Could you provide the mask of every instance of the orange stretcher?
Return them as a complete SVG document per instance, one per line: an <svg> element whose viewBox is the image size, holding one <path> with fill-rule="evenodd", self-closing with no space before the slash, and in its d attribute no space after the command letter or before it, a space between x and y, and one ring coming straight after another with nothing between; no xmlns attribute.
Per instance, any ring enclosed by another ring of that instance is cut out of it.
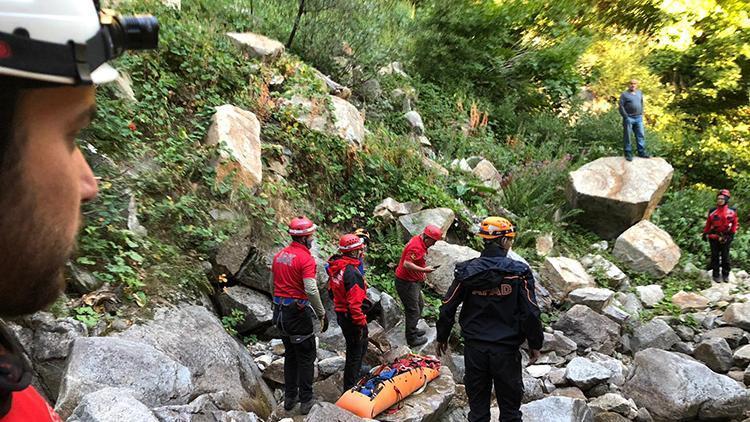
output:
<svg viewBox="0 0 750 422"><path fill-rule="evenodd" d="M431 381L440 375L440 362L436 359L418 355L408 355L405 357L397 359L391 364L385 364L375 368L370 375L366 376L353 388L345 392L335 404L340 407L351 412L360 417L373 419L379 414L398 404L413 393L424 388ZM392 374L388 379L383 379L383 374Z"/></svg>

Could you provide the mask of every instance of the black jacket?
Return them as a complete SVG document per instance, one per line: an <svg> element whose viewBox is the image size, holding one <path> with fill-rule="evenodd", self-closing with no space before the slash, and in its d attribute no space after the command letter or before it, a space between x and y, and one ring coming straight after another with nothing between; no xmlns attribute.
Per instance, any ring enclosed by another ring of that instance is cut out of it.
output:
<svg viewBox="0 0 750 422"><path fill-rule="evenodd" d="M455 314L459 305L464 303L459 318L462 334L467 342L482 342L517 347L527 340L531 349L541 349L543 340L543 332L540 316L541 312L536 302L534 278L528 265L505 256L507 252L498 246L490 243L485 249L480 257L456 264L454 280L443 301L437 326L437 342L447 342L454 324Z"/></svg>

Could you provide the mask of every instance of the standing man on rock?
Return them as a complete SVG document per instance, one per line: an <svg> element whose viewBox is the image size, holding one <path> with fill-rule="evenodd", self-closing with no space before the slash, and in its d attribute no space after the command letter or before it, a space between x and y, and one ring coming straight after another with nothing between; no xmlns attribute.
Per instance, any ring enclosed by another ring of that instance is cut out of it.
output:
<svg viewBox="0 0 750 422"><path fill-rule="evenodd" d="M363 239L354 234L346 234L339 239L339 255L335 255L330 259L327 271L329 275L329 291L333 300L338 324L341 328L346 341L346 361L344 371L344 391L353 387L358 381L363 359L368 347L368 330L366 313L363 307L367 294L367 285L364 277L358 268L360 264L365 243Z"/></svg>
<svg viewBox="0 0 750 422"><path fill-rule="evenodd" d="M434 268L426 266L426 257L429 247L433 246L437 241L442 239L442 232L440 228L434 225L428 225L421 234L412 237L403 250L401 258L395 272L396 277L395 287L404 307L405 317L405 336L409 347L424 345L427 341L424 331L416 328L422 313L424 305L421 289L427 273L433 272Z"/></svg>
<svg viewBox="0 0 750 422"><path fill-rule="evenodd" d="M316 345L313 320L316 316L320 321L321 331L327 331L328 322L318 289L316 278L316 263L310 252L317 226L303 215L290 220L288 232L292 238L292 242L274 256L272 264L274 316L273 321L282 334L282 340L285 347L284 362L284 409L291 412L299 400L301 414L307 414L314 404L312 387L314 374L314 364L316 357Z"/></svg>
<svg viewBox="0 0 750 422"><path fill-rule="evenodd" d="M703 230L702 238L709 241L711 252L711 259L710 263L712 271L712 277L714 282L728 282L731 268L729 252L731 244L739 227L739 223L736 209L729 207L728 204L731 197L730 191L726 189L721 189L717 195L717 207L709 209L707 220Z"/></svg>
<svg viewBox="0 0 750 422"><path fill-rule="evenodd" d="M529 362L533 363L539 358L543 340L543 331L535 293L534 279L530 268L526 264L507 257L515 236L515 229L507 219L499 217L488 217L482 222L478 235L484 239L484 249L480 257L456 264L454 280L443 301L437 326L437 356L445 355L448 350L448 343L458 306L463 303L459 321L464 342L465 372L464 381L470 409L468 420L472 422L488 422L490 418L490 395L494 384L501 422L522 422L522 415L520 409L523 393L521 358L519 348L524 341L528 341L531 356Z"/></svg>
<svg viewBox="0 0 750 422"><path fill-rule="evenodd" d="M628 89L621 94L619 101L619 112L623 119L623 138L625 158L629 161L633 159L630 135L631 129L634 134L636 139L638 156L642 158L650 158L650 155L646 152L645 141L645 130L643 120L644 103L642 92L638 89L638 82L635 78L629 81Z"/></svg>
<svg viewBox="0 0 750 422"><path fill-rule="evenodd" d="M76 143L78 133L92 121L95 104L95 85L110 82L117 78L117 71L106 63L121 54L125 48L155 48L158 40L158 23L152 18L141 20L137 26L128 28L142 36L138 41L128 37L134 32L123 31L121 17L109 16L101 20L94 2L80 0L40 1L29 0L21 2L0 2L0 187L0 291L0 317L13 317L32 313L48 307L65 288L62 269L72 254L81 220L81 204L95 198L98 190L97 181ZM26 364L20 347L0 324L0 419L4 422L56 422L61 420L31 385L32 371Z"/></svg>

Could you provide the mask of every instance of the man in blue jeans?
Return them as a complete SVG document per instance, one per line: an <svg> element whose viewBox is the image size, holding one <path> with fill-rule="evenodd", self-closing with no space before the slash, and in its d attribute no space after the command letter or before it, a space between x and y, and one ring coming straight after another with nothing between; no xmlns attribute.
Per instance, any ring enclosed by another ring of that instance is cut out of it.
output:
<svg viewBox="0 0 750 422"><path fill-rule="evenodd" d="M628 89L621 94L619 101L619 111L623 119L624 153L627 160L631 162L633 158L630 137L631 129L635 135L637 144L637 153L639 157L646 158L650 158L650 155L646 152L645 145L643 117L643 93L638 89L638 80L632 79L629 83Z"/></svg>

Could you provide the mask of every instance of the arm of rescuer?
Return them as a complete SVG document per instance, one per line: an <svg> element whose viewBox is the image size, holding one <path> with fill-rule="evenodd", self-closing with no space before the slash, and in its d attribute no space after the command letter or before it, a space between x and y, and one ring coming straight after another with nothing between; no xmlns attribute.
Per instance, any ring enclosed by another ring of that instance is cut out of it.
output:
<svg viewBox="0 0 750 422"><path fill-rule="evenodd" d="M316 270L317 270L315 262L311 260L309 263L304 266L302 270L304 289L306 294L315 314L320 321L321 325L321 332L327 331L328 323L324 308L320 296L316 278Z"/></svg>
<svg viewBox="0 0 750 422"><path fill-rule="evenodd" d="M362 311L362 306L363 302L366 297L366 290L364 278L357 268L349 264L345 270L343 279L346 292L346 298L351 318L355 325L362 327L367 326L367 320L366 316Z"/></svg>
<svg viewBox="0 0 750 422"><path fill-rule="evenodd" d="M523 319L521 326L527 340L531 354L529 363L532 364L539 358L544 338L543 329L540 317L541 311L538 305L535 292L535 281L530 268L522 275L520 298L520 303Z"/></svg>
<svg viewBox="0 0 750 422"><path fill-rule="evenodd" d="M437 334L436 338L437 344L437 353L438 357L446 353L448 349L448 342L455 320L455 315L459 306L464 300L465 291L460 280L454 278L454 280L447 292L442 302L439 312L439 318L437 324Z"/></svg>
<svg viewBox="0 0 750 422"><path fill-rule="evenodd" d="M435 268L427 266L423 267L416 264L414 261L422 260L424 258L425 252L412 249L408 253L407 259L404 260L403 267L408 270L413 271L427 273L433 272Z"/></svg>

